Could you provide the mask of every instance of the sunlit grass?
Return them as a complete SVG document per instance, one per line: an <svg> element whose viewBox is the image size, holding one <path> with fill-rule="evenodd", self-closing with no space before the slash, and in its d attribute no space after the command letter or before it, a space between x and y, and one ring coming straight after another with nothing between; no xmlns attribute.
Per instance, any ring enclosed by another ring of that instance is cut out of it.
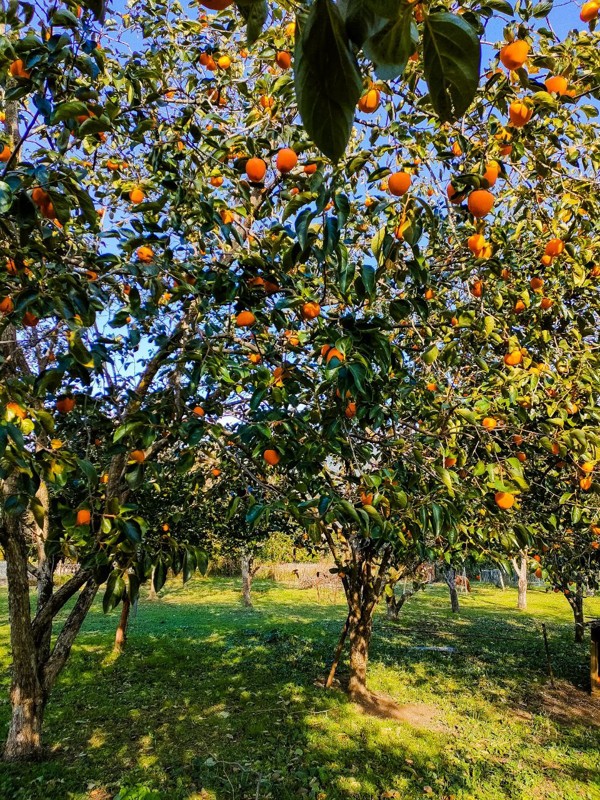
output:
<svg viewBox="0 0 600 800"><path fill-rule="evenodd" d="M211 578L170 585L158 602L141 601L132 622L127 652L117 659L110 654L118 611L104 617L98 604L93 610L48 708L45 733L51 757L39 765L0 765L0 798L18 800L93 800L116 795L121 787L146 786L166 800L294 800L298 798L343 799L453 797L457 800L567 800L600 798L600 728L575 720L569 724L548 714L540 698L548 680L540 624L547 622L555 674L566 684L584 688L588 666L588 645L573 645L571 612L563 597L540 591L530 593L528 613L516 612L516 593L477 586L472 594L462 597L461 616L452 616L443 587L430 588L406 605L396 626L379 614L375 628L370 667L370 687L409 707L413 722L367 716L338 690L325 692L315 683L325 672L345 614L342 594L318 603L315 591L284 588L263 580L256 585L254 611L241 607L237 580ZM0 665L8 668L8 625L0 624ZM5 731L9 712L6 677L0 707L0 724ZM600 599L587 601L586 614L600 616ZM6 620L6 593L0 595L0 620Z"/></svg>

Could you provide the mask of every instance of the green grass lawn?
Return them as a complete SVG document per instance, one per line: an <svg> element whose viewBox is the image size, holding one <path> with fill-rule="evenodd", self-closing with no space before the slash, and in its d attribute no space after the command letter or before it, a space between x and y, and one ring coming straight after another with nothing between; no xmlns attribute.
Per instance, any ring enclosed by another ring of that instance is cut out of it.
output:
<svg viewBox="0 0 600 800"><path fill-rule="evenodd" d="M339 690L324 691L315 683L325 672L345 614L341 592L334 603L310 590L293 590L265 581L255 584L255 611L241 608L236 580L207 578L169 586L158 602L141 601L131 627L127 653L116 659L110 653L118 610L105 617L98 605L93 610L47 708L45 743L51 750L47 761L33 765L0 765L1 800L105 800L114 796L171 800L264 800L374 798L422 798L556 800L600 798L600 703L594 715L585 712L591 701L584 691L588 669L588 644L573 644L571 613L563 596L531 591L529 612L516 612L516 592L477 587L464 600L461 616L451 615L446 590L435 586L411 600L396 626L379 616L375 628L370 665L370 688L406 705L406 720L368 716ZM3 678L0 706L0 732L5 733L9 715L7 695L9 662L6 593L0 595L0 656ZM558 691L549 691L540 623L547 624ZM600 616L600 599L587 601L586 614ZM146 787L155 793L127 792L127 787ZM570 718L569 703L579 700L578 713ZM453 653L423 648L455 648Z"/></svg>

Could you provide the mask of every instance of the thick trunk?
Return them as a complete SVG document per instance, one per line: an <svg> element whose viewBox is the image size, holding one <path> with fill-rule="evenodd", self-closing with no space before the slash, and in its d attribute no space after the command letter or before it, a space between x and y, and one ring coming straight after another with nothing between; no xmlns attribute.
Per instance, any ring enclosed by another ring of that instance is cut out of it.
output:
<svg viewBox="0 0 600 800"><path fill-rule="evenodd" d="M114 651L118 653L122 652L125 648L127 636L127 630L130 614L131 604L129 599L125 599L122 604L122 608L118 625L116 632L114 646Z"/></svg>
<svg viewBox="0 0 600 800"><path fill-rule="evenodd" d="M252 565L253 557L244 551L241 557L242 590L243 604L250 609L252 606L251 590L253 573L252 570Z"/></svg>
<svg viewBox="0 0 600 800"><path fill-rule="evenodd" d="M350 652L349 656L350 674L348 688L350 696L354 698L360 698L367 694L366 680L369 648L372 628L372 615L364 612L361 617L353 619L350 626L349 639Z"/></svg>
<svg viewBox="0 0 600 800"><path fill-rule="evenodd" d="M444 576L449 589L452 613L458 613L460 610L460 606L458 594L456 586L456 570L452 567L448 567L444 569Z"/></svg>
<svg viewBox="0 0 600 800"><path fill-rule="evenodd" d="M8 596L12 660L12 682L10 694L12 716L3 757L8 760L40 758L42 750L41 731L45 698L39 677L37 652L32 630L29 588L27 544L22 530L20 517L11 517L7 515L4 524L3 542L7 564ZM12 486L6 485L6 495L11 492Z"/></svg>
<svg viewBox="0 0 600 800"><path fill-rule="evenodd" d="M528 570L526 555L521 555L520 559L514 558L512 562L518 579L518 610L526 610L527 606Z"/></svg>
<svg viewBox="0 0 600 800"><path fill-rule="evenodd" d="M10 698L12 709L12 716L4 750L4 759L8 761L21 760L39 760L42 756L42 728L46 699L37 680L20 680L15 676L11 687Z"/></svg>

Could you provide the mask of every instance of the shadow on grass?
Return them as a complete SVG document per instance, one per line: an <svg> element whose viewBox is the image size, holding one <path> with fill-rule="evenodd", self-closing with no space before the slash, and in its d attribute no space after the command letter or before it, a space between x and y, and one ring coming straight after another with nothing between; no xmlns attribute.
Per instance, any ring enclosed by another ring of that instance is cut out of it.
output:
<svg viewBox="0 0 600 800"><path fill-rule="evenodd" d="M473 604L458 619L446 611L443 595L433 591L408 606L398 626L377 619L370 667L372 688L416 709L415 719L402 721L368 717L339 691L325 692L314 684L325 672L344 617L343 603L317 605L308 594L262 582L255 588L256 610L244 610L238 602L236 581L214 579L168 593L158 602L143 602L132 624L127 653L117 659L108 657L116 618L103 616L97 606L51 700L47 713L46 742L53 750L47 762L34 765L0 765L0 797L15 800L79 800L114 796L120 786L147 785L166 800L290 800L303 797L336 800L389 797L416 798L562 798L584 797L598 779L597 758L600 736L579 721L570 725L532 708L532 699L543 685L545 666L538 633L529 619ZM570 681L579 674L572 666L585 650L573 650L568 625L557 626L552 641L555 649L566 647L567 657L556 660L557 676ZM0 704L0 726L8 723L8 704ZM454 647L450 655L417 647Z"/></svg>

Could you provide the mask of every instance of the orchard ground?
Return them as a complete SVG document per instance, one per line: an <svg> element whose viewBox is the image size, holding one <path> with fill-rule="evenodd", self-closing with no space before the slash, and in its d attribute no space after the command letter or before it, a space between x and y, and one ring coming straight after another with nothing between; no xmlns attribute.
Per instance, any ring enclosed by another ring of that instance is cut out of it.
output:
<svg viewBox="0 0 600 800"><path fill-rule="evenodd" d="M396 625L377 615L370 664L370 689L399 703L378 706L372 714L351 703L340 689L324 691L319 683L326 671L345 614L342 592L317 596L315 591L290 589L266 580L255 582L253 611L242 608L237 579L203 578L185 585L169 583L158 601L142 600L131 626L127 651L118 658L110 655L118 611L106 616L97 602L47 708L46 744L52 752L42 764L0 764L0 797L15 800L149 800L251 800L415 798L567 800L600 798L600 705L586 694L589 642L574 646L571 612L563 596L531 590L528 612L517 612L515 591L476 586L472 594L462 597L462 614L452 616L445 587L431 587L406 604ZM7 698L9 658L6 592L0 594L0 657L3 669L2 697ZM540 623L547 623L557 689L549 688ZM600 617L600 598L586 600L586 615ZM7 729L10 707L6 698L0 706L0 728Z"/></svg>

